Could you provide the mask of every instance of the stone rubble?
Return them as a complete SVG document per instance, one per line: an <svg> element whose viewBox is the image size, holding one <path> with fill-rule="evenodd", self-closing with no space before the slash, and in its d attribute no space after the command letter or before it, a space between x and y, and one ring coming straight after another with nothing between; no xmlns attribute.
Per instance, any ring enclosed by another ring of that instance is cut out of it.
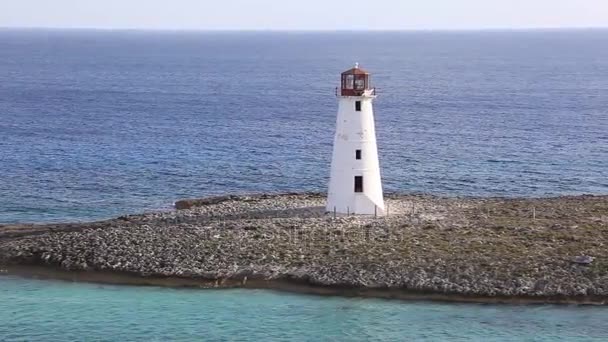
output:
<svg viewBox="0 0 608 342"><path fill-rule="evenodd" d="M174 277L210 280L277 280L323 287L390 289L469 296L580 297L608 297L608 196L576 196L539 199L472 198L448 198L423 195L388 195L389 217L332 215L324 212L324 195L311 193L243 196L228 196L176 202L176 206L182 210L125 216L113 220L84 224L25 226L0 226L0 265L46 265L72 271L108 271L132 274L144 277Z"/></svg>

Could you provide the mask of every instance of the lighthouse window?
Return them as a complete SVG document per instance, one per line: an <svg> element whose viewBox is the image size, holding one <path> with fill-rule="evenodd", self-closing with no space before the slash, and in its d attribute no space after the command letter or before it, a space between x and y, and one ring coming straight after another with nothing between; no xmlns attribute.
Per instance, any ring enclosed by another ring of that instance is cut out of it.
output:
<svg viewBox="0 0 608 342"><path fill-rule="evenodd" d="M358 77L355 81L355 89L358 90L364 90L365 88L365 78L363 77Z"/></svg>
<svg viewBox="0 0 608 342"><path fill-rule="evenodd" d="M356 160L360 160L361 158L361 150L359 149L357 150L356 151Z"/></svg>
<svg viewBox="0 0 608 342"><path fill-rule="evenodd" d="M355 176L354 179L354 191L357 193L362 193L363 191L363 176Z"/></svg>
<svg viewBox="0 0 608 342"><path fill-rule="evenodd" d="M355 103L355 107L356 111L361 111L361 101L356 101Z"/></svg>
<svg viewBox="0 0 608 342"><path fill-rule="evenodd" d="M352 75L343 75L343 83L342 87L343 89L347 89L349 90L354 89L354 75L350 74Z"/></svg>

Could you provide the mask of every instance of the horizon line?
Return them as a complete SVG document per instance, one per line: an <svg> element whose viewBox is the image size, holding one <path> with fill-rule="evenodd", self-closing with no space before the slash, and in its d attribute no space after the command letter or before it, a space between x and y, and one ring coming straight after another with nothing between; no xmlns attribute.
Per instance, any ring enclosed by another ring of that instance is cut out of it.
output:
<svg viewBox="0 0 608 342"><path fill-rule="evenodd" d="M100 27L58 27L36 26L0 26L0 30L33 30L40 31L44 30L49 31L118 31L165 32L204 33L208 32L215 33L277 33L327 33L372 32L385 33L414 32L494 32L527 31L570 31L593 30L607 30L608 26L580 26L558 27L506 27L484 28L414 28L392 29L278 29L264 29L242 28L227 29L217 28L138 28L118 27L114 28Z"/></svg>

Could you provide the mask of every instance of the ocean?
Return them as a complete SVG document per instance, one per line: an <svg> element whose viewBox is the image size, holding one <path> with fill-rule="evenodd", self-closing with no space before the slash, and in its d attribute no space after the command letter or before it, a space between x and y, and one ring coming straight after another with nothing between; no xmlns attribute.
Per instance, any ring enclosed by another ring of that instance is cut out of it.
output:
<svg viewBox="0 0 608 342"><path fill-rule="evenodd" d="M44 30L5 30L0 30L0 223L90 221L124 214L171 208L176 199L220 194L326 190L337 106L335 91L340 73L357 63L370 72L379 95L375 103L378 145L385 191L460 196L554 196L570 194L608 194L608 30L489 31L473 32L180 32ZM0 277L0 339L41 340L81 339L89 335L91 340L137 340L149 335L155 338L230 340L268 336L304 340L334 339L523 340L553 340L557 338L608 338L607 311L602 308L535 306L457 305L336 298L321 298L252 290L200 291L102 286Z"/></svg>
<svg viewBox="0 0 608 342"><path fill-rule="evenodd" d="M0 312L0 340L5 341L273 341L481 341L606 341L608 334L608 310L603 307L586 307L542 305L527 306L520 305L451 304L348 298L308 296L258 290L217 290L173 289L149 287L131 287L70 283L40 280L30 281L14 278L0 278L0 298L4 306Z"/></svg>

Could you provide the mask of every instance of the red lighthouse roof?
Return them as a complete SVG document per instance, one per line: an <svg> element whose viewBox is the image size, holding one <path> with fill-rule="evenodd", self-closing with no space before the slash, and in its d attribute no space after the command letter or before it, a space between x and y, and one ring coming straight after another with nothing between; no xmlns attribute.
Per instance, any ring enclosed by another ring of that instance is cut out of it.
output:
<svg viewBox="0 0 608 342"><path fill-rule="evenodd" d="M362 96L365 92L371 88L370 78L370 74L366 71L360 68L359 67L358 62L354 68L350 69L346 71L341 74L341 92L340 92L342 96Z"/></svg>
<svg viewBox="0 0 608 342"><path fill-rule="evenodd" d="M355 67L346 71L341 74L344 75L369 75L369 72L366 71L360 68L359 67L358 63L356 63Z"/></svg>

